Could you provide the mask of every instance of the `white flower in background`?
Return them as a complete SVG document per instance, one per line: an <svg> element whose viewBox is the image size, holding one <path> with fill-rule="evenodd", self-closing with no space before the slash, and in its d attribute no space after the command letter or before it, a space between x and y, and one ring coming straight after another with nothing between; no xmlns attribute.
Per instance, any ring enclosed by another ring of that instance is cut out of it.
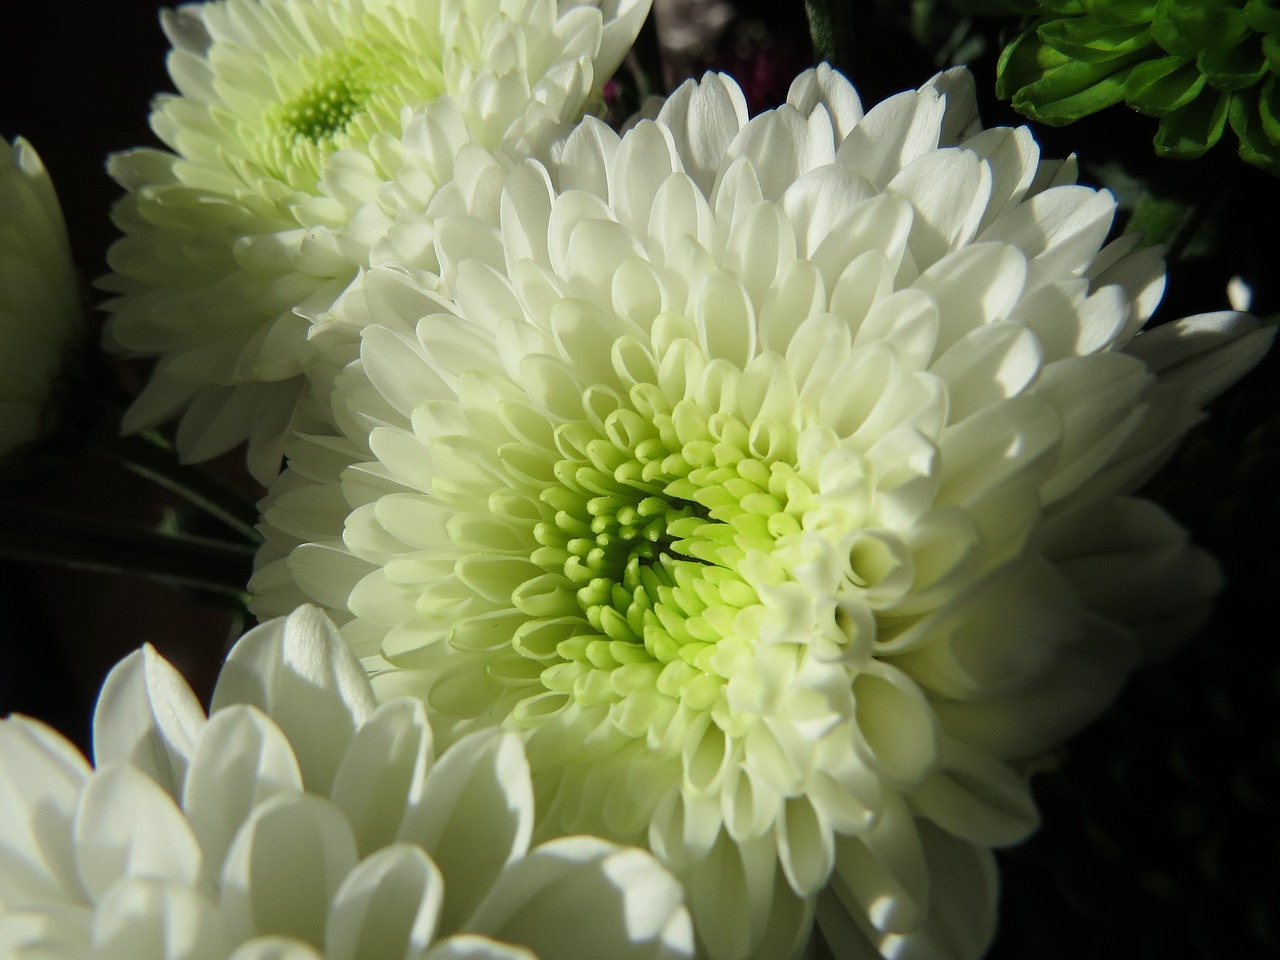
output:
<svg viewBox="0 0 1280 960"><path fill-rule="evenodd" d="M402 699L377 705L366 677L323 615L310 607L250 632L233 649L222 672L208 720L180 675L148 646L117 664L104 685L92 725L96 771L50 727L17 715L0 724L0 956L109 960L395 960L581 960L592 957L674 960L692 956L692 932L679 885L648 853L580 835L530 848L534 796L520 738L496 731L479 732L437 758L421 702Z"/></svg>
<svg viewBox="0 0 1280 960"><path fill-rule="evenodd" d="M660 48L667 57L684 58L700 56L710 48L736 14L733 5L722 0L654 0L653 11Z"/></svg>
<svg viewBox="0 0 1280 960"><path fill-rule="evenodd" d="M559 124L577 119L624 56L648 10L648 0L229 0L180 7L161 16L173 48L167 66L180 94L157 99L151 125L171 152L145 148L113 157L110 172L130 192L114 212L124 236L109 252L113 273L101 285L120 295L111 301L107 345L119 353L160 359L151 381L125 418L129 432L181 416L176 443L186 460L204 460L249 439L251 469L264 483L279 472L282 444L302 394L307 331L355 276L404 204L420 213L465 141L520 152Z"/></svg>
<svg viewBox="0 0 1280 960"><path fill-rule="evenodd" d="M48 428L49 401L70 345L85 330L80 281L73 265L63 217L52 183L36 151L20 137L11 144L0 141L0 457L45 433Z"/></svg>
<svg viewBox="0 0 1280 960"><path fill-rule="evenodd" d="M510 162L473 149L459 156L456 182L434 201L436 292L413 263L375 268L334 309L364 329L361 360L342 375L334 405L346 438L297 442L266 513L269 540L252 586L265 613L311 599L331 607L381 693L425 697L448 738L493 725L526 732L543 836L584 831L648 846L686 881L701 948L715 960L793 956L816 918L837 957L977 958L994 930L995 876L990 848L1024 838L1037 821L1027 782L1029 764L1101 711L1139 658L1168 649L1198 625L1220 580L1213 564L1156 505L1128 496L1162 462L1205 403L1256 361L1271 337L1238 313L1195 317L1138 334L1164 287L1161 255L1126 238L1104 246L1116 204L1110 194L1074 184L1074 164L1043 161L1027 129L978 129L968 74L954 71L864 112L848 82L825 66L797 78L786 106L748 121L741 91L725 76L682 85L657 116L619 135L588 119L543 161Z"/></svg>
<svg viewBox="0 0 1280 960"><path fill-rule="evenodd" d="M1253 297L1252 287L1239 275L1234 275L1228 281L1226 290L1228 300L1233 310L1246 311L1250 309Z"/></svg>

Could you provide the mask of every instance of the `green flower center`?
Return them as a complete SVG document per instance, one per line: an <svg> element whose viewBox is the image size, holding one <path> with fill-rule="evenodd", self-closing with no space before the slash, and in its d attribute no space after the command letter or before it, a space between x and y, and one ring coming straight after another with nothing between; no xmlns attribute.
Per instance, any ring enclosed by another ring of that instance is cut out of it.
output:
<svg viewBox="0 0 1280 960"><path fill-rule="evenodd" d="M361 110L375 83L374 72L368 65L348 56L347 62L291 100L279 107L276 121L282 137L307 140L314 144L319 144L346 130L355 115Z"/></svg>
<svg viewBox="0 0 1280 960"><path fill-rule="evenodd" d="M402 107L427 103L438 96L445 86L435 52L436 42L419 23L370 23L371 34L346 38L341 49L329 49L293 63L277 60L269 65L276 82L256 121L246 118L246 142L255 143L259 161L271 176L302 191L312 192L319 179L325 158L337 150L360 147L380 132L400 133Z"/></svg>
<svg viewBox="0 0 1280 960"><path fill-rule="evenodd" d="M575 510L560 510L555 524L542 524L535 534L545 545L532 559L561 568L567 580L578 586L577 600L592 627L612 639L641 644L644 635L645 613L661 602L665 591L676 586L675 570L680 563L703 563L680 553L683 537L693 534L705 522L706 512L697 504L644 495L642 491L632 496L607 495L593 497L585 501L586 516ZM568 554L562 565L557 562L564 553Z"/></svg>
<svg viewBox="0 0 1280 960"><path fill-rule="evenodd" d="M531 560L547 574L522 584L513 593L513 605L530 619L515 632L514 647L524 656L550 663L540 673L541 686L589 707L639 697L649 705L631 711L640 728L656 707L651 692L699 711L713 708L730 673L716 655L726 636L751 642L762 603L740 568L746 558L771 556L780 536L800 530L799 518L787 511L797 484L807 491L788 462L754 455L748 428L731 413L705 414L691 399L669 406L658 389L642 384L632 388L633 409L616 409L597 427L587 423L562 424L557 430L558 447L574 453L554 464L556 483L539 494L554 519L536 524Z"/></svg>

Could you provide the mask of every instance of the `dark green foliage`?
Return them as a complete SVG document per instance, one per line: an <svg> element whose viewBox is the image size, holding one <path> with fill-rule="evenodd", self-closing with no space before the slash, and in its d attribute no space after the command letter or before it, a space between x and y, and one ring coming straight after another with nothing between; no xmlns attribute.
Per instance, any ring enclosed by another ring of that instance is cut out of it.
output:
<svg viewBox="0 0 1280 960"><path fill-rule="evenodd" d="M1026 3L1003 1L1009 12L1036 13L1040 16L1006 47L997 68L997 94L1026 116L1051 125L1064 125L1123 101L1131 109L1160 120L1153 142L1157 155L1185 160L1201 156L1221 139L1229 125L1236 137L1241 158L1280 176L1280 11L1264 0L1042 0L1033 12Z"/></svg>

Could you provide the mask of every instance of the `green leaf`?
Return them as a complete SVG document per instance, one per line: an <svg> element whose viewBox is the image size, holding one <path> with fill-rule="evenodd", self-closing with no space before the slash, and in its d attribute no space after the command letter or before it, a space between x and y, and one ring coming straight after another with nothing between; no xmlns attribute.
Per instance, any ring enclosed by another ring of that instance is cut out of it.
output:
<svg viewBox="0 0 1280 960"><path fill-rule="evenodd" d="M1280 147L1266 135L1263 124L1259 91L1251 89L1231 94L1230 119L1231 125L1239 140L1239 155L1247 162L1280 177ZM1274 77L1263 89L1262 94L1266 95L1268 100L1276 96Z"/></svg>
<svg viewBox="0 0 1280 960"><path fill-rule="evenodd" d="M1273 73L1280 74L1280 33L1266 36L1262 39L1262 52L1267 61L1270 68Z"/></svg>
<svg viewBox="0 0 1280 960"><path fill-rule="evenodd" d="M1141 247L1158 244L1166 245L1182 230L1191 217L1194 205L1178 199L1145 194L1139 199L1125 228L1126 233L1136 231L1142 233Z"/></svg>
<svg viewBox="0 0 1280 960"><path fill-rule="evenodd" d="M1271 0L1248 0L1244 9L1246 18L1253 29L1265 34L1280 33L1280 9L1275 6Z"/></svg>
<svg viewBox="0 0 1280 960"><path fill-rule="evenodd" d="M1037 5L1040 10L1064 16L1077 16L1085 13L1085 0L1041 0Z"/></svg>
<svg viewBox="0 0 1280 960"><path fill-rule="evenodd" d="M1136 65L1130 73L1126 85L1125 101L1130 107L1144 114L1161 117L1183 108L1197 97L1205 84L1205 79L1192 61L1178 57L1165 57Z"/></svg>
<svg viewBox="0 0 1280 960"><path fill-rule="evenodd" d="M1153 141L1157 155L1177 159L1192 159L1203 154L1221 138L1227 119L1229 96L1207 88L1191 103L1163 118Z"/></svg>
<svg viewBox="0 0 1280 960"><path fill-rule="evenodd" d="M1077 61L1102 62L1154 45L1148 24L1118 25L1097 22L1087 18L1066 18L1045 23L1037 31L1039 38L1065 56Z"/></svg>
<svg viewBox="0 0 1280 960"><path fill-rule="evenodd" d="M1041 41L1034 25L1018 36L1003 50L997 64L996 94L998 98L1009 100L1022 88L1043 78L1047 71L1068 62L1067 58Z"/></svg>
<svg viewBox="0 0 1280 960"><path fill-rule="evenodd" d="M1043 79L1022 87L1012 98L1012 104L1016 110L1036 120L1052 125L1064 125L1096 112L1123 100L1131 61L1138 59L1140 54L1135 53L1104 64L1093 64L1069 61L1048 71Z"/></svg>
<svg viewBox="0 0 1280 960"><path fill-rule="evenodd" d="M1206 47L1235 44L1245 37L1250 30L1244 10L1226 5L1222 0L1158 0L1152 30L1157 41L1171 54L1193 58Z"/></svg>
<svg viewBox="0 0 1280 960"><path fill-rule="evenodd" d="M1274 145L1280 145L1280 87L1273 76L1263 87L1258 98L1258 115L1263 133Z"/></svg>
<svg viewBox="0 0 1280 960"><path fill-rule="evenodd" d="M1012 101L1014 108L1035 120L1054 126L1061 126L1097 112L1123 100L1127 76L1130 68L1124 68L1116 73L1098 77L1083 69L1084 64L1072 64L1057 71L1044 81L1023 89Z"/></svg>
<svg viewBox="0 0 1280 960"><path fill-rule="evenodd" d="M1197 58L1196 63L1210 85L1223 92L1230 92L1251 86L1259 81L1267 72L1267 62L1263 54L1261 38L1252 35L1233 46L1209 48L1201 52Z"/></svg>
<svg viewBox="0 0 1280 960"><path fill-rule="evenodd" d="M1155 0L1083 0L1083 7L1088 16L1102 22L1117 24L1136 24L1149 25L1154 16Z"/></svg>

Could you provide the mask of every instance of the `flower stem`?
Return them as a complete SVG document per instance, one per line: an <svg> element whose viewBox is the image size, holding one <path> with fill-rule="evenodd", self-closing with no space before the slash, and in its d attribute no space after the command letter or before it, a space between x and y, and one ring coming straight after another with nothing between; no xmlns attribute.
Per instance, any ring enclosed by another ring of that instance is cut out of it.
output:
<svg viewBox="0 0 1280 960"><path fill-rule="evenodd" d="M848 0L805 0L805 8L809 22L812 41L816 58L828 62L847 76L851 74L853 63L853 32L852 28L853 6Z"/></svg>
<svg viewBox="0 0 1280 960"><path fill-rule="evenodd" d="M0 557L30 562L50 563L94 570L144 576L242 597L252 569L253 547L187 535L178 536L44 509L8 504L0 512Z"/></svg>
<svg viewBox="0 0 1280 960"><path fill-rule="evenodd" d="M254 526L258 519L256 507L246 496L205 471L180 463L172 445L156 433L148 431L136 435L124 436L110 434L96 438L95 445L100 451L134 472L178 494L194 506L225 524L237 533L248 543L255 546L261 542L261 537Z"/></svg>

